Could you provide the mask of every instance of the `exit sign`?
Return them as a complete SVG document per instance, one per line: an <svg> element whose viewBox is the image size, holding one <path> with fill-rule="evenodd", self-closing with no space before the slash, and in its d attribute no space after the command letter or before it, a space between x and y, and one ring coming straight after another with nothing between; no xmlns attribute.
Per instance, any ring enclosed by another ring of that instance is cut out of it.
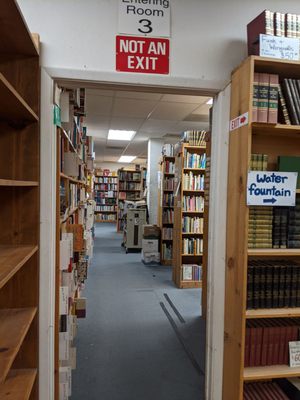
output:
<svg viewBox="0 0 300 400"><path fill-rule="evenodd" d="M118 35L116 38L116 71L139 73L160 74L169 74L169 39L128 36L122 36Z"/></svg>

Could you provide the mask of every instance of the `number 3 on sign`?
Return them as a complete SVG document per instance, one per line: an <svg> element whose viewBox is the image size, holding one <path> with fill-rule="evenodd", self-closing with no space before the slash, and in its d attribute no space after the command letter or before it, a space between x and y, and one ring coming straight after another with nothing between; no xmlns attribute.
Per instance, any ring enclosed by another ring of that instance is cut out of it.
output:
<svg viewBox="0 0 300 400"><path fill-rule="evenodd" d="M152 32L153 30L152 26L152 22L150 20L146 19L141 19L140 21L139 19L139 24L143 25L142 26L142 28L138 28L138 31L144 34L148 34Z"/></svg>

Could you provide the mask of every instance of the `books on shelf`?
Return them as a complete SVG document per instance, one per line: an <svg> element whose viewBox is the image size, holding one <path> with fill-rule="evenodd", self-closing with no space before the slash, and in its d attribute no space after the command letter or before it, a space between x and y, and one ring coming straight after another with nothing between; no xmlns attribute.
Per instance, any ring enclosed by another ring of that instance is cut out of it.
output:
<svg viewBox="0 0 300 400"><path fill-rule="evenodd" d="M174 222L174 210L172 209L165 209L164 211L163 209L163 213L162 220L163 224L173 224Z"/></svg>
<svg viewBox="0 0 300 400"><path fill-rule="evenodd" d="M94 186L94 190L97 191L112 191L116 192L118 189L118 185L116 184L95 184Z"/></svg>
<svg viewBox="0 0 300 400"><path fill-rule="evenodd" d="M268 167L268 155L266 154L251 154L250 166L250 170L255 171L255 170L262 171L266 171Z"/></svg>
<svg viewBox="0 0 300 400"><path fill-rule="evenodd" d="M115 223L117 219L117 215L116 213L112 214L107 213L105 214L96 214L95 217L95 222L110 221L114 221Z"/></svg>
<svg viewBox="0 0 300 400"><path fill-rule="evenodd" d="M141 172L129 171L125 171L119 170L119 181L135 181L140 182L141 180Z"/></svg>
<svg viewBox="0 0 300 400"><path fill-rule="evenodd" d="M269 319L247 320L246 325L245 348L245 367L251 367L277 365L289 365L289 342L294 341L298 341L299 337L299 328L300 320L295 318L284 319L282 318L276 319Z"/></svg>
<svg viewBox="0 0 300 400"><path fill-rule="evenodd" d="M251 260L248 262L247 283L247 309L265 309L288 307L292 308L300 306L300 264L292 260Z"/></svg>
<svg viewBox="0 0 300 400"><path fill-rule="evenodd" d="M139 200L140 198L140 193L138 192L124 192L120 191L119 194L119 200Z"/></svg>
<svg viewBox="0 0 300 400"><path fill-rule="evenodd" d="M172 144L164 144L162 147L162 155L165 156L170 157L174 157L174 145Z"/></svg>
<svg viewBox="0 0 300 400"><path fill-rule="evenodd" d="M141 183L139 182L140 183L131 182L121 181L119 184L119 189L120 191L123 190L141 190Z"/></svg>
<svg viewBox="0 0 300 400"><path fill-rule="evenodd" d="M106 211L104 212L111 211L116 211L116 205L100 205L96 204L95 209L96 212Z"/></svg>
<svg viewBox="0 0 300 400"><path fill-rule="evenodd" d="M276 382L270 381L266 381L268 382L264 382L248 383L244 384L244 391L243 400L251 400L253 399L258 400L265 400L269 399L271 400L275 399L282 400L288 400L289 398Z"/></svg>
<svg viewBox="0 0 300 400"><path fill-rule="evenodd" d="M201 238L183 238L182 241L182 252L183 254L198 255L203 253L203 239Z"/></svg>
<svg viewBox="0 0 300 400"><path fill-rule="evenodd" d="M254 206L249 208L249 214L248 237L248 248L272 248L273 221L273 207Z"/></svg>
<svg viewBox="0 0 300 400"><path fill-rule="evenodd" d="M204 181L205 177L204 175L196 174L195 174L191 171L188 173L183 174L183 190L204 190Z"/></svg>
<svg viewBox="0 0 300 400"><path fill-rule="evenodd" d="M279 156L278 159L278 170L284 172L298 172L297 185L297 189L300 189L300 157L298 156Z"/></svg>
<svg viewBox="0 0 300 400"><path fill-rule="evenodd" d="M173 247L171 243L162 243L161 250L162 248L162 260L166 260L171 261L172 259L172 251Z"/></svg>
<svg viewBox="0 0 300 400"><path fill-rule="evenodd" d="M163 227L162 230L162 240L172 240L173 238L173 228L167 227Z"/></svg>
<svg viewBox="0 0 300 400"><path fill-rule="evenodd" d="M165 170L164 172L168 174L174 174L175 172L175 163L168 160L165 160Z"/></svg>
<svg viewBox="0 0 300 400"><path fill-rule="evenodd" d="M118 181L118 177L116 176L97 176L97 174L94 178L94 182L97 183L102 184L106 184L117 185Z"/></svg>
<svg viewBox="0 0 300 400"><path fill-rule="evenodd" d="M181 268L182 271L181 278L184 281L201 281L202 279L202 266L197 264L183 264Z"/></svg>
<svg viewBox="0 0 300 400"><path fill-rule="evenodd" d="M164 193L163 196L163 206L168 207L173 207L174 205L174 194L172 193Z"/></svg>
<svg viewBox="0 0 300 400"><path fill-rule="evenodd" d="M203 212L204 210L204 197L202 196L183 196L182 203L182 210L188 212Z"/></svg>
<svg viewBox="0 0 300 400"><path fill-rule="evenodd" d="M187 143L192 146L202 146L206 144L206 131L201 131L193 130L191 131L187 131L183 132L181 137L181 141Z"/></svg>
<svg viewBox="0 0 300 400"><path fill-rule="evenodd" d="M279 76L275 74L260 73L254 72L253 89L253 113L252 118L253 122L272 123L274 124L278 122L278 98Z"/></svg>
<svg viewBox="0 0 300 400"><path fill-rule="evenodd" d="M202 234L203 232L204 221L203 218L198 217L194 217L184 216L182 219L182 232L185 233L197 233Z"/></svg>
<svg viewBox="0 0 300 400"><path fill-rule="evenodd" d="M184 168L198 168L205 169L206 165L206 155L205 153L203 154L192 153L187 150L189 149L184 148Z"/></svg>
<svg viewBox="0 0 300 400"><path fill-rule="evenodd" d="M166 190L174 190L174 178L166 177L164 179L163 185L163 189Z"/></svg>

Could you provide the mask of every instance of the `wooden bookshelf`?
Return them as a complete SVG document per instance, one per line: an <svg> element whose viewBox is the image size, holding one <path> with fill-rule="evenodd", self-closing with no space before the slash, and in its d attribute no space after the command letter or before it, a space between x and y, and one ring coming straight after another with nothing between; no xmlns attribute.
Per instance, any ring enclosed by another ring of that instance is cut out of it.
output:
<svg viewBox="0 0 300 400"><path fill-rule="evenodd" d="M226 265L226 280L224 342L223 381L223 399L243 400L244 382L289 377L300 376L300 368L291 368L287 365L278 365L263 367L244 367L245 349L246 323L247 319L273 318L287 318L300 316L299 308L255 309L247 310L247 272L249 259L260 260L293 260L300 261L300 249L248 249L248 236L249 210L246 201L247 176L251 158L251 154L267 154L269 159L268 170L276 170L278 155L288 156L299 155L300 141L300 127L277 124L270 124L252 123L253 82L254 72L276 74L281 78L300 78L299 68L300 63L269 59L253 56L246 59L232 74L230 120L244 113L249 112L249 124L230 132L228 186Z"/></svg>
<svg viewBox="0 0 300 400"><path fill-rule="evenodd" d="M124 224L124 208L125 200L133 201L137 201L141 199L141 194L143 182L142 179L142 170L127 169L123 169L118 170L118 197L117 220L117 232L123 232ZM121 193L125 193L125 197Z"/></svg>
<svg viewBox="0 0 300 400"><path fill-rule="evenodd" d="M57 126L57 158L56 175L57 179L56 198L57 207L56 222L56 281L55 294L56 298L55 317L55 400L59 400L60 384L60 371L62 367L71 368L76 360L74 354L75 347L73 334L77 321L78 312L77 303L82 296L83 284L87 276L87 269L92 257L93 237L92 229L94 216L94 201L87 198L92 195L93 187L93 162L88 168L88 164L91 159L91 138L87 136L82 115L76 112L74 104L71 104L71 90L64 88L62 93L69 96L68 109L63 111L65 115L74 115L67 121L62 121L61 127ZM63 297L68 300L65 304L67 311L61 312L60 305ZM60 346L69 349L64 352L60 352ZM66 288L68 292L61 293L62 287ZM72 160L66 163L65 159ZM65 255L66 248L69 254ZM67 259L67 263L61 263Z"/></svg>
<svg viewBox="0 0 300 400"><path fill-rule="evenodd" d="M169 239L165 237L164 233L166 229L171 229L173 233L173 221L166 219L167 213L174 210L174 206L169 206L165 204L165 200L166 196L174 196L174 175L171 173L169 173L170 169L174 171L175 163L175 156L166 156L164 155L161 160L160 165L160 170L161 178L160 183L158 205L159 203L158 221L158 225L161 229L161 247L160 251L161 257L161 264L168 266L172 265L173 253L171 249L171 258L166 260L165 255L165 248L168 247L173 249L173 239Z"/></svg>
<svg viewBox="0 0 300 400"><path fill-rule="evenodd" d="M117 223L117 212L118 190L118 176L116 172L112 172L108 175L103 175L100 171L95 174L94 183L94 198L96 202L95 211L95 221L98 222ZM104 207L109 207L109 210L103 210ZM108 197L108 191L113 196Z"/></svg>
<svg viewBox="0 0 300 400"><path fill-rule="evenodd" d="M204 206L202 210L188 211L184 211L183 202L184 196L195 196L204 200L204 190L184 189L183 183L185 174L193 173L193 176L203 176L205 169L203 168L189 168L185 157L186 153L195 154L202 156L206 153L206 146L192 146L186 143L183 143L180 151L175 160L175 182L180 182L180 187L174 201L174 233L173 268L173 279L178 288L202 288L202 279L188 281L183 279L183 273L182 264L195 264L203 267L203 253L184 254L183 249L183 239L190 239L197 238L203 241L203 235L204 231L200 231L194 234L191 232L184 232L183 225L183 217L204 217ZM175 194L177 188L175 187Z"/></svg>
<svg viewBox="0 0 300 400"><path fill-rule="evenodd" d="M38 400L39 340L38 316L39 312L39 237L40 215L40 193L39 189L40 175L39 149L40 137L39 125L40 81L39 53L18 6L16 1L8 0L1 6L0 49L1 58L0 69L0 195L1 201L0 216L0 328L0 399L23 399Z"/></svg>

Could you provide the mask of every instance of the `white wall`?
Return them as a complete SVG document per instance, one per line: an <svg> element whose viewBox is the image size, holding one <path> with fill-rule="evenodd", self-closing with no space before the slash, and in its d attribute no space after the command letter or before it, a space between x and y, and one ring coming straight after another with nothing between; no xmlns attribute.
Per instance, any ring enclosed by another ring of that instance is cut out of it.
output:
<svg viewBox="0 0 300 400"><path fill-rule="evenodd" d="M290 12L300 12L299 2L294 0L254 0L250 1L232 0L171 0L171 19L172 29L170 67L170 76L149 76L142 74L115 73L115 37L117 33L117 20L118 0L18 0L31 31L39 33L43 44L42 61L43 65L50 68L50 73L56 77L70 77L104 81L188 87L197 88L222 89L229 77L232 70L246 55L246 24L263 10L269 8L275 11Z"/></svg>
<svg viewBox="0 0 300 400"><path fill-rule="evenodd" d="M158 224L158 208L159 206L158 201L159 183L158 176L159 166L159 162L161 158L161 150L164 143L164 139L150 139L148 142L148 159L147 166L148 164L147 175L147 202L149 214L149 224Z"/></svg>

